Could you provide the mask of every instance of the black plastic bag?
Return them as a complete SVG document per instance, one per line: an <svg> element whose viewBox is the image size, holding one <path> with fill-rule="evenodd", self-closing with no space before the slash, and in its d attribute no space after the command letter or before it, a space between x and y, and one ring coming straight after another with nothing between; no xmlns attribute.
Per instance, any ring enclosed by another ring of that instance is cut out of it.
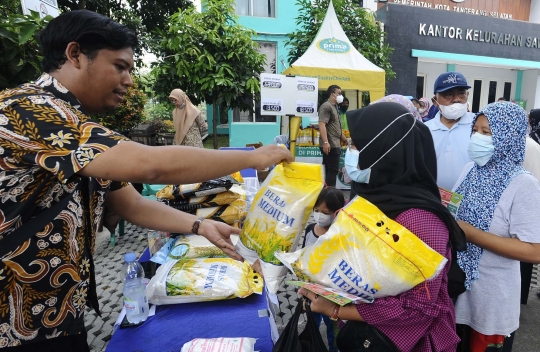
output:
<svg viewBox="0 0 540 352"><path fill-rule="evenodd" d="M304 299L298 303L293 315L274 346L272 352L328 352L321 335L310 308L310 301L305 299L306 303L307 322L304 331L298 336L298 320L303 311L303 305Z"/></svg>

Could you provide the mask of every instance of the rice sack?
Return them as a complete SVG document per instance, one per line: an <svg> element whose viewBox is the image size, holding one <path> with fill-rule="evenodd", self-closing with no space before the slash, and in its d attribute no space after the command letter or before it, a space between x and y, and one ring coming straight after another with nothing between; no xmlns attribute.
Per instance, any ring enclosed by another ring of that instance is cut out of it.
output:
<svg viewBox="0 0 540 352"><path fill-rule="evenodd" d="M276 256L303 281L313 282L328 287L345 291L370 301L376 298L396 295L406 291L425 281L436 277L447 262L446 258L431 248L403 226L390 219L375 206L361 197L357 197L341 211L327 233L319 238L316 243L293 253L277 253Z"/></svg>
<svg viewBox="0 0 540 352"><path fill-rule="evenodd" d="M324 185L322 164L294 163L287 164L279 164L271 171L254 198L240 234L240 242L236 245L237 252L241 255L252 265L259 258L268 290L272 293L276 293L281 280L286 273L286 269L274 255L276 251L289 251L297 245L318 196Z"/></svg>
<svg viewBox="0 0 540 352"><path fill-rule="evenodd" d="M213 244L206 238L202 236L193 234L186 234L188 235L181 234L176 239L174 245L167 256L167 260L191 259L196 258L224 258L228 256L218 247ZM238 235L231 235L230 237L234 246L237 243L239 239Z"/></svg>
<svg viewBox="0 0 540 352"><path fill-rule="evenodd" d="M230 258L208 258L206 259L192 259L172 261L166 263L159 267L155 275L147 286L146 294L150 303L160 305L230 299L237 297L243 298L255 293L261 294L264 284L262 278L252 270L248 262L240 262Z"/></svg>
<svg viewBox="0 0 540 352"><path fill-rule="evenodd" d="M240 337L236 338L224 338L202 339L198 338L190 341L184 344L180 352L254 352L256 340L253 338Z"/></svg>
<svg viewBox="0 0 540 352"><path fill-rule="evenodd" d="M187 199L191 197L202 197L208 195L216 194L224 192L230 189L234 185L239 183L236 179L231 176L227 176L200 183L181 185L168 185L158 192L155 196L159 199L171 199L169 200Z"/></svg>
<svg viewBox="0 0 540 352"><path fill-rule="evenodd" d="M239 200L245 202L246 198L246 191L239 185L233 185L230 190L217 194L200 197L192 197L188 199L171 200L167 199L161 199L162 202L176 209L183 211L188 211L203 208L208 208L231 204L232 203Z"/></svg>

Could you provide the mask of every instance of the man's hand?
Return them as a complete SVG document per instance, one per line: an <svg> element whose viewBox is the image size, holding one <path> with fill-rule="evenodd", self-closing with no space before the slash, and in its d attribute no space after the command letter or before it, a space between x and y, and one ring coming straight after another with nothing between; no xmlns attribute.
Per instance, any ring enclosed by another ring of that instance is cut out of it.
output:
<svg viewBox="0 0 540 352"><path fill-rule="evenodd" d="M243 261L243 258L236 252L235 247L232 243L230 236L232 234L240 234L240 229L235 228L224 223L219 222L207 219L206 219L201 222L199 227L198 234L208 239L212 243L222 250L226 254L230 257L236 260Z"/></svg>
<svg viewBox="0 0 540 352"><path fill-rule="evenodd" d="M293 162L292 156L290 152L287 148L279 146L273 145L268 145L256 149L256 150L248 153L253 154L254 168L260 170L265 169L270 166L284 162Z"/></svg>
<svg viewBox="0 0 540 352"><path fill-rule="evenodd" d="M330 144L328 143L324 143L322 149L323 149L323 153L327 155L330 153L331 149Z"/></svg>

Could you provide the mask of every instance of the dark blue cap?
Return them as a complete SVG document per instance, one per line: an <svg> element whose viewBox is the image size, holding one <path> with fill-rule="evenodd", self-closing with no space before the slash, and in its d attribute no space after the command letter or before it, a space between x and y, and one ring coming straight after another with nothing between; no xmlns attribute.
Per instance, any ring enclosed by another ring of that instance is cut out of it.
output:
<svg viewBox="0 0 540 352"><path fill-rule="evenodd" d="M435 82L434 87L434 93L443 92L457 87L462 88L470 89L471 88L467 83L466 79L461 73L457 72L447 72L440 75Z"/></svg>

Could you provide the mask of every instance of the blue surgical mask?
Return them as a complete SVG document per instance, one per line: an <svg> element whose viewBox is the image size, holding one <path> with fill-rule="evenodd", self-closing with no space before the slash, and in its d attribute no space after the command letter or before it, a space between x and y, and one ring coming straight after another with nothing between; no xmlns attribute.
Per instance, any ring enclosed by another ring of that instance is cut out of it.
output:
<svg viewBox="0 0 540 352"><path fill-rule="evenodd" d="M414 127L416 123L416 119L414 118L412 126L406 134L393 146L369 167L360 171L359 166L359 159L360 153L366 149L369 145L396 121L403 116L410 114L411 113L407 113L399 116L374 137L370 142L366 144L363 149L359 151L348 147L345 155L344 162L346 170L350 178L354 181L358 183L369 183L371 171L372 167L377 163L385 156L394 148L411 132Z"/></svg>
<svg viewBox="0 0 540 352"><path fill-rule="evenodd" d="M468 148L468 152L470 157L477 165L482 166L486 165L489 160L490 160L494 153L494 147L493 140L492 136L488 136L475 132L471 137Z"/></svg>

